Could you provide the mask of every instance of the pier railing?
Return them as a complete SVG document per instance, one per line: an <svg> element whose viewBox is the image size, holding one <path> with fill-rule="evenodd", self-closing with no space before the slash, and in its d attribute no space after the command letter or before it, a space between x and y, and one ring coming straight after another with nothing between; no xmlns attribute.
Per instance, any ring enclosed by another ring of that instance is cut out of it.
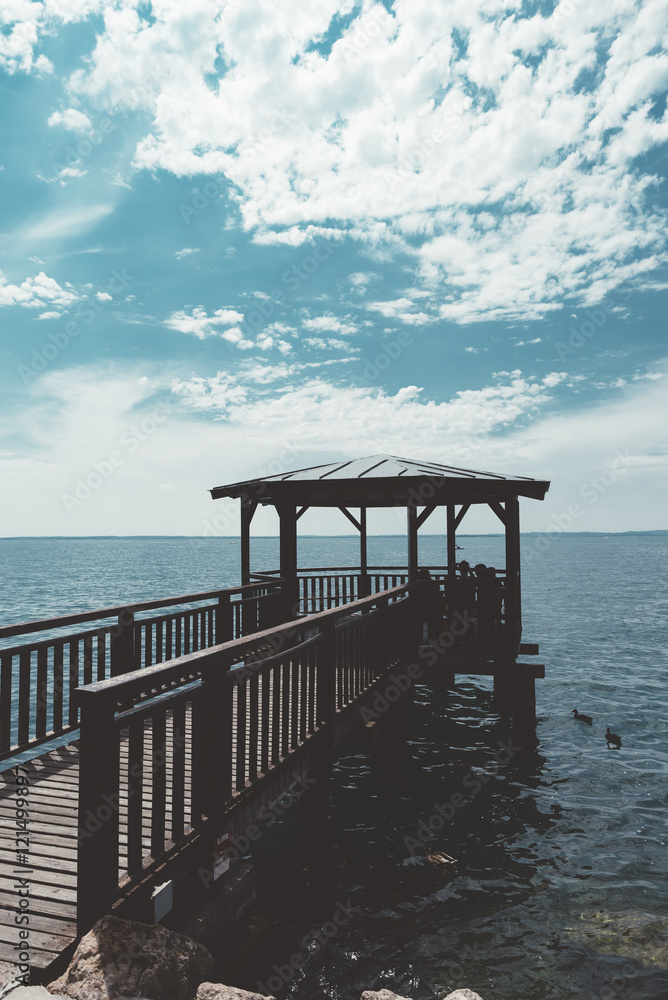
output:
<svg viewBox="0 0 668 1000"><path fill-rule="evenodd" d="M278 624L282 616L280 579L229 589L205 592L28 622L0 628L0 761L77 731L80 716L72 694L77 687L163 662ZM156 617L147 613L164 608L170 609ZM82 632L76 628L86 622L93 625Z"/></svg>
<svg viewBox="0 0 668 1000"><path fill-rule="evenodd" d="M285 609L278 571L254 574L254 581L244 586L103 609L24 623L0 628L0 762L56 739L75 735L79 725L79 712L72 694L77 687L172 660L279 624L298 613L311 616L408 583L407 569L400 567L369 567L366 575L347 567L305 568L298 572L299 609ZM451 609L459 606L458 579L453 586L446 567L426 567ZM499 608L504 604L505 578L503 571L497 572ZM495 635L502 636L505 626L505 606L495 625ZM471 601L476 604L475 581L471 581ZM149 613L159 609L169 609L158 616ZM90 626L82 632L76 628L83 624ZM477 636L474 628L468 635Z"/></svg>
<svg viewBox="0 0 668 1000"><path fill-rule="evenodd" d="M416 650L422 610L418 584L399 586L347 605L185 655L171 662L85 685L74 696L81 709L80 750L78 896L79 930L82 934L119 897L156 867L169 878L169 863L183 846L205 832L212 844L226 810L273 769L278 768L378 680Z"/></svg>

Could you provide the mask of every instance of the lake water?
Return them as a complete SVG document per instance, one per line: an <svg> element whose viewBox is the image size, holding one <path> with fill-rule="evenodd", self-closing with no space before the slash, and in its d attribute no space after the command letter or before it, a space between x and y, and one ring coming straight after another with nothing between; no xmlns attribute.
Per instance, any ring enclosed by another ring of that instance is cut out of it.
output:
<svg viewBox="0 0 668 1000"><path fill-rule="evenodd" d="M363 989L386 988L418 1000L440 997L460 985L474 989L486 1000L572 1000L580 997L627 1000L667 1000L668 988L668 538L643 536L555 537L542 553L531 535L523 541L524 639L539 642L547 679L537 682L538 747L518 749L508 764L495 766L494 753L511 732L484 679L460 678L454 692L419 685L410 711L408 751L395 769L387 771L361 748L346 744L338 757L332 782L332 824L329 841L307 853L300 838L300 805L287 811L284 820L265 830L254 850L262 918L268 934L261 963L239 985L248 989L267 982L298 953L300 969L280 987L279 998L357 1000ZM238 584L238 544L228 539L128 539L0 539L0 624ZM411 837L458 791L465 802L429 843L428 850L453 856L457 864L445 868L410 852ZM300 565L356 565L356 538L305 538L300 541ZM462 537L462 559L503 565L501 537ZM370 564L404 564L404 539L370 538ZM253 539L254 569L277 567L276 539ZM339 903L352 907L349 921L321 946L311 932L330 925ZM442 538L421 538L422 563L438 565L445 561ZM620 751L606 748L606 725L623 737ZM571 719L574 707L595 717L591 728Z"/></svg>

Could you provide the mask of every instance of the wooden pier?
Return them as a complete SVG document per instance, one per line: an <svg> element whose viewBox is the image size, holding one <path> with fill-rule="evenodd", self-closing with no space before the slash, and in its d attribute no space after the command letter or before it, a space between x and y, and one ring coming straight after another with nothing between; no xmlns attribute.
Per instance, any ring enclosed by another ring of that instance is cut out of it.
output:
<svg viewBox="0 0 668 1000"><path fill-rule="evenodd" d="M485 495L475 474L443 476L432 467L415 475L372 476L387 458L353 478L337 479L329 467L291 476L294 503L285 501L285 480L237 485L212 492L242 498L242 586L0 628L0 758L7 768L0 776L0 961L15 963L19 939L16 915L22 908L30 914L29 963L33 969L48 969L105 912L152 922L156 917L156 888L167 892L172 907L206 894L223 870L219 846L225 835L233 842L267 806L295 786L326 780L335 745L362 724L390 687L405 694L436 671L451 681L456 673L493 675L498 692L510 701L517 727L529 734L535 723L534 679L543 675L543 666L518 662L518 654L538 651L520 640L518 491L540 498L548 484L492 476ZM297 570L296 527L301 501L342 508L360 530L360 568ZM506 568L496 574L496 602L484 599L482 582L462 578L455 565L455 530L472 502L489 502L506 527ZM367 566L365 506L355 518L348 509L363 489L366 506L402 501L408 509L408 565L404 568ZM281 565L278 571L250 575L250 521L257 502L276 502L281 519ZM447 566L419 569L416 531L441 501L447 513ZM425 481L433 492L424 498Z"/></svg>

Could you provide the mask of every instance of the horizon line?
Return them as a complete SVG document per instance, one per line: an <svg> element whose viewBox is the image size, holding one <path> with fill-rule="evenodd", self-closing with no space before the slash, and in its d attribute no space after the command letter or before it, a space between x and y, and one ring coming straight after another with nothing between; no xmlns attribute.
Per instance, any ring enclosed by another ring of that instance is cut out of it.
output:
<svg viewBox="0 0 668 1000"><path fill-rule="evenodd" d="M58 535L47 534L27 536L23 535L9 536L0 536L0 541L27 540L76 540L135 539L195 539L203 541L238 541L241 536L235 535L127 534L91 535ZM621 531L556 531L547 529L543 531L520 531L520 536L542 535L569 536L592 536L596 537L625 536L668 535L668 529L628 529ZM359 538L358 534L319 534L301 534L298 538ZM456 538L505 537L503 532L458 534ZM367 534L367 538L406 538L405 533ZM446 532L429 534L424 533L419 536L422 538L446 538ZM273 535L251 535L251 539L279 539L279 534Z"/></svg>

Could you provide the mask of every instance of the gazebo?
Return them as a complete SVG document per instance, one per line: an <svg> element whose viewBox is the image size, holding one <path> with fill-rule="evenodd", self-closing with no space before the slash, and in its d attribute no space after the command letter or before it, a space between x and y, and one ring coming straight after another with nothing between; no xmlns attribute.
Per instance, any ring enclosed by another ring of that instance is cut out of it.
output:
<svg viewBox="0 0 668 1000"><path fill-rule="evenodd" d="M337 604L382 590L383 573L371 574L367 557L367 512L369 508L398 507L407 509L407 558L403 582L419 580L418 530L437 508L445 508L447 565L435 577L451 609L457 605L456 533L472 505L486 504L502 523L505 536L505 568L498 571L498 586L502 592L504 656L518 651L521 631L520 542L519 497L543 500L550 482L529 478L467 469L385 455L376 455L291 471L211 489L212 499L229 497L241 500L241 584L250 583L250 526L258 505L273 505L278 513L280 528L280 575L287 609L292 609L293 618L303 610L309 582L299 573L297 559L297 522L310 507L335 508L342 512L360 534L359 572L353 586L337 585L333 599Z"/></svg>

